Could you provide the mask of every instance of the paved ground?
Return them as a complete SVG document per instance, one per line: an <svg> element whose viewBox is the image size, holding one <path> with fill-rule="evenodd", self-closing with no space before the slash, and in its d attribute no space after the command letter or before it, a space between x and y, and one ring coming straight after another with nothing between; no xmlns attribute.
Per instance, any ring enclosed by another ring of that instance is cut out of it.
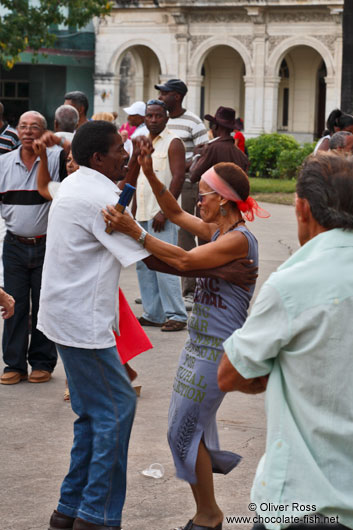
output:
<svg viewBox="0 0 353 530"><path fill-rule="evenodd" d="M63 401L65 381L63 368L60 361L52 381L46 384L36 385L25 382L12 386L0 385L0 530L46 530L50 513L56 506L61 481L68 468L70 447L72 442L72 422L74 417L69 404ZM166 441L167 415L170 391L180 351L187 335L186 331L168 334L152 329L149 333L154 349L139 356L132 364L139 373L138 383L142 385L142 394L139 399L129 452L128 491L124 514L124 530L171 530L174 526L184 524L193 514L194 508L188 485L175 478L172 461ZM226 515L251 515L247 508L252 480L259 457L263 454L265 438L264 396L247 396L235 393L227 396L217 416L222 448L236 451L244 457L242 463L228 476L215 476L215 484L218 501ZM292 206L265 205L272 215L270 219L256 220L251 226L260 243L260 274L257 289L273 270L297 248L295 215ZM124 271L121 282L125 295L139 317L142 307L134 304L134 298L138 294L136 275L133 267ZM154 462L162 463L166 473L162 479L145 478L140 472ZM247 530L252 525L242 524L223 525L226 530Z"/></svg>

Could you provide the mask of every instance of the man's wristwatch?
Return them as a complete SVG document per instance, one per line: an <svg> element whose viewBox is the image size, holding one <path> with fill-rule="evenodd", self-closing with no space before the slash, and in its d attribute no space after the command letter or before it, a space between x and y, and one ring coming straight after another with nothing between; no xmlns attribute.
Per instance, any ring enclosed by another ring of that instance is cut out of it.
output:
<svg viewBox="0 0 353 530"><path fill-rule="evenodd" d="M60 137L60 140L58 145L61 147L64 147L65 142L65 138L64 137Z"/></svg>
<svg viewBox="0 0 353 530"><path fill-rule="evenodd" d="M144 248L145 246L145 241L147 233L148 232L143 229L142 229L141 233L138 239L137 238L137 242L141 244Z"/></svg>

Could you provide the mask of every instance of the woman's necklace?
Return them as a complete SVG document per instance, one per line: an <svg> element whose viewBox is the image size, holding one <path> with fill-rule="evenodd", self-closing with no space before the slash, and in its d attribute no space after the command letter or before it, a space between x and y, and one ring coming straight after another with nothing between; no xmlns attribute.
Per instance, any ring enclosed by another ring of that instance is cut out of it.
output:
<svg viewBox="0 0 353 530"><path fill-rule="evenodd" d="M229 232L235 228L241 223L245 223L245 220L242 218L236 222L225 232L223 233L227 233Z"/></svg>

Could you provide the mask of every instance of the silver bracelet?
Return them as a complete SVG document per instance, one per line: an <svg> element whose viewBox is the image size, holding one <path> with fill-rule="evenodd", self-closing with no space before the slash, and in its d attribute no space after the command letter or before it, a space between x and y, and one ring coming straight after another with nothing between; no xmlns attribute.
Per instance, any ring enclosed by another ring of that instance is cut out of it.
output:
<svg viewBox="0 0 353 530"><path fill-rule="evenodd" d="M141 244L144 248L145 246L145 241L147 233L148 232L143 229L142 229L141 233L138 239L137 238L137 242Z"/></svg>
<svg viewBox="0 0 353 530"><path fill-rule="evenodd" d="M58 145L61 147L64 147L65 142L65 138L64 137L60 137L60 141Z"/></svg>

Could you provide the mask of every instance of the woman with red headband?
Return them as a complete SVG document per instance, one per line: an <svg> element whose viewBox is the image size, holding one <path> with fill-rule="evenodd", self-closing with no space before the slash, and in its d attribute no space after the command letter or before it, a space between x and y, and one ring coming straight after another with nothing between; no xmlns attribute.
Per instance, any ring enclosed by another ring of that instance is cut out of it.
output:
<svg viewBox="0 0 353 530"><path fill-rule="evenodd" d="M216 423L216 413L224 397L217 384L217 369L223 353L222 342L244 323L254 286L247 290L220 279L198 278L195 292L193 309L188 324L189 336L182 351L173 388L169 413L168 439L175 463L177 476L190 484L196 503L196 514L181 530L222 530L223 513L216 502L213 485L213 472L227 474L237 465L241 457L228 451L220 451ZM148 234L129 216L120 214L111 208L103 212L106 222L110 221L114 229L124 232L137 240L158 258L181 271L201 270L206 262L211 267L218 267L239 258L251 258L256 266L258 261L257 241L245 224L245 219L252 221L255 213L261 216L268 216L249 195L249 179L242 169L232 163L219 163L205 172L200 179L198 204L200 208L201 219L184 212L174 198L158 179L153 171L151 157L151 149L147 144L141 147L140 164L165 215L173 222L209 242L188 251L159 240Z"/></svg>

